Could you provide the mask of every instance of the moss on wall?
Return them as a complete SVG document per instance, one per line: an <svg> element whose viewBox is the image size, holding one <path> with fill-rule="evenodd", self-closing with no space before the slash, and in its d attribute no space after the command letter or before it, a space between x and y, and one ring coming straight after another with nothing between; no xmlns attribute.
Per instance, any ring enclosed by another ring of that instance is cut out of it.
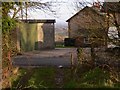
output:
<svg viewBox="0 0 120 90"><path fill-rule="evenodd" d="M37 41L37 24L36 23L32 24L34 23L30 24L31 23L27 24L29 23L21 23L20 30L20 41L21 51L29 51L34 50L36 45L35 44Z"/></svg>

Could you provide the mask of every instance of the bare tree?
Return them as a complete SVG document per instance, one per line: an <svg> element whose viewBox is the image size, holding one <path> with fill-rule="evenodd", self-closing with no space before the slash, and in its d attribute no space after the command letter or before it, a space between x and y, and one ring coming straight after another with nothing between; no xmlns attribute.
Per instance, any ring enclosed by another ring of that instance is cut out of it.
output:
<svg viewBox="0 0 120 90"><path fill-rule="evenodd" d="M112 16L113 22L112 24L117 28L118 34L118 41L117 39L118 43L115 43L119 45L120 45L120 40L119 42L120 38L120 21L119 23L120 17L120 3L118 2L104 2L103 6L103 10L106 14L107 13L108 18L111 18ZM114 42L116 42L115 38L116 39L114 35L113 43ZM110 23L108 23L109 25L110 27ZM115 41L114 41L114 40L115 40Z"/></svg>

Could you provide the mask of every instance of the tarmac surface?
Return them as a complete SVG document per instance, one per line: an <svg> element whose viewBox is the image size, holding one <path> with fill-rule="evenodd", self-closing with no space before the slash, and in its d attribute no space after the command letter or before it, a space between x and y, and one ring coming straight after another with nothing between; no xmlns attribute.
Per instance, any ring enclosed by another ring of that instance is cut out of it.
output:
<svg viewBox="0 0 120 90"><path fill-rule="evenodd" d="M77 55L76 48L58 48L51 50L47 50L35 51L23 53L23 55L19 55L12 58L12 64L15 66L23 67L34 66L32 67L36 66L34 67L39 66L37 67L44 66L50 66L65 67L69 67L73 64L71 64L71 60L72 60L74 65L76 64L77 60Z"/></svg>

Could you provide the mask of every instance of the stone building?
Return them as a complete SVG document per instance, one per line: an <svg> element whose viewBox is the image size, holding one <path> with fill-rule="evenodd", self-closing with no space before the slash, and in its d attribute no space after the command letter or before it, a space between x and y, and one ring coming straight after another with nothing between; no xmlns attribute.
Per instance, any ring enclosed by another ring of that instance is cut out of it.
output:
<svg viewBox="0 0 120 90"><path fill-rule="evenodd" d="M55 47L55 37L54 33L55 35L54 26L55 20L39 20L29 19L27 20L21 20L23 21L19 24L20 26L19 25L20 30L18 30L18 36L17 34L18 38L17 47L18 47L20 51L31 51L35 50L48 49L54 49Z"/></svg>
<svg viewBox="0 0 120 90"><path fill-rule="evenodd" d="M99 45L100 44L105 44L105 41L104 43L106 34L105 31L106 27L107 27L105 19L105 15L102 13L101 13L92 7L89 7L87 6L81 10L74 15L70 18L67 20L68 24L68 28L69 38L78 38L78 41L80 41L79 44L82 45L89 43L96 42L98 43L100 41Z"/></svg>

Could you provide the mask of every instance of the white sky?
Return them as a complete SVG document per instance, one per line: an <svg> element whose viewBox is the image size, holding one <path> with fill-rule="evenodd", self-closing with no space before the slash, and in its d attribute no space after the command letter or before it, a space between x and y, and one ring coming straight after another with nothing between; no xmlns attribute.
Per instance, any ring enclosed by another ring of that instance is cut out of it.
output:
<svg viewBox="0 0 120 90"><path fill-rule="evenodd" d="M52 9L56 12L53 13L48 11L43 12L43 11L38 9L28 12L29 16L28 14L28 18L37 19L56 19L57 26L59 24L61 24L61 26L64 25L68 24L66 22L67 18L68 19L76 13L79 11L77 9L76 11L75 5L75 1L86 2L90 3L98 1L96 0L30 0L33 1L37 1L40 2L38 1L47 2L51 2L53 5ZM105 0L98 0L103 2Z"/></svg>

